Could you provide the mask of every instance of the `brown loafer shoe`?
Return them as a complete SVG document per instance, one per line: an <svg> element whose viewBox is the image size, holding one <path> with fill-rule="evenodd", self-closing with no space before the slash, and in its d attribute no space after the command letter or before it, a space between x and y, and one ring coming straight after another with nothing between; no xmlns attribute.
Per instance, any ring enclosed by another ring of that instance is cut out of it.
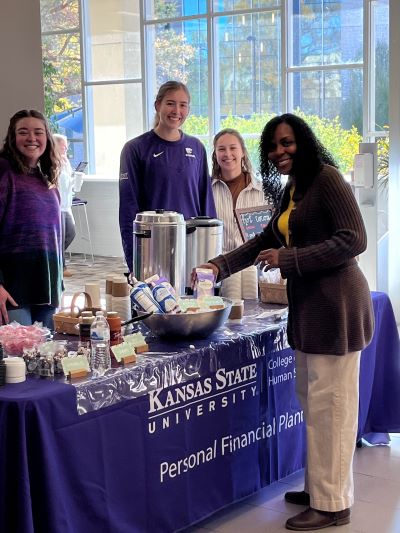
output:
<svg viewBox="0 0 400 533"><path fill-rule="evenodd" d="M308 506L310 505L310 496L307 492L303 491L290 491L285 493L284 498L288 503L292 503L292 504Z"/></svg>
<svg viewBox="0 0 400 533"><path fill-rule="evenodd" d="M298 531L308 531L317 530L333 526L338 526L348 524L350 521L350 508L345 509L337 512L332 512L320 511L309 507L308 509L289 519L287 521L285 525L287 529Z"/></svg>

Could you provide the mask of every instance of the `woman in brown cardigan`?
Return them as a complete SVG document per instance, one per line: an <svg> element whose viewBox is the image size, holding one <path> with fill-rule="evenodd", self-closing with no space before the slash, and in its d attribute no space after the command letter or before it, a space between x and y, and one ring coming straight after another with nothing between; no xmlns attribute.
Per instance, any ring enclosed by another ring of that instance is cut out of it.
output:
<svg viewBox="0 0 400 533"><path fill-rule="evenodd" d="M361 351L370 341L373 331L373 310L368 284L355 259L367 246L366 232L361 215L350 186L338 171L333 160L304 121L295 115L286 114L272 118L264 128L260 144L261 166L265 193L279 201L274 217L263 232L233 251L210 260L207 265L220 280L252 264L280 268L282 276L286 278L289 305L288 326L288 340L296 355L296 390L304 411L307 434L307 461L304 491L285 493L287 502L308 506L306 510L288 520L285 527L292 530L305 531L349 523L354 496L352 465L357 433L359 365ZM282 193L280 175L288 175L288 181Z"/></svg>

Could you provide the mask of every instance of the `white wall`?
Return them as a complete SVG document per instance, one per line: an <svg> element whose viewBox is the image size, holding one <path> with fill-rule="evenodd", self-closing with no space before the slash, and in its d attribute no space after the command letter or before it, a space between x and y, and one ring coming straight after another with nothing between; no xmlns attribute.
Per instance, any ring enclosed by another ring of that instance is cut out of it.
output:
<svg viewBox="0 0 400 533"><path fill-rule="evenodd" d="M36 109L42 112L44 105L42 67L40 0L1 0L0 31L0 93L1 97L0 112L0 137L1 143L6 135L10 117L20 109Z"/></svg>

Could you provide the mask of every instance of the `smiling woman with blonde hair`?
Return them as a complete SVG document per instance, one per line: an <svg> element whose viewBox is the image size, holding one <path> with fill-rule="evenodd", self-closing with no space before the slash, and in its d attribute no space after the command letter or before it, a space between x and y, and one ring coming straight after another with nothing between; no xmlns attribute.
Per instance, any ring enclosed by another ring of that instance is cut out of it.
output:
<svg viewBox="0 0 400 533"><path fill-rule="evenodd" d="M237 208L242 208L260 206L268 203L264 195L261 181L257 180L253 173L250 158L243 138L236 129L226 128L216 134L213 141L212 164L212 187L218 218L224 221L224 233L223 248L224 252L229 251L243 243L234 211Z"/></svg>
<svg viewBox="0 0 400 533"><path fill-rule="evenodd" d="M147 132L127 142L121 151L120 168L119 195L120 202L119 213L120 230L125 257L129 271L133 270L133 250L132 225L138 212L159 209L171 210L183 214L185 219L198 216L215 216L215 210L205 148L199 139L184 133L181 129L190 111L190 95L186 85L178 81L171 80L166 82L159 88L154 104L156 114L154 128Z"/></svg>
<svg viewBox="0 0 400 533"><path fill-rule="evenodd" d="M223 253L229 252L242 244L243 240L235 214L235 208L247 208L267 205L268 202L264 195L262 184L253 174L250 158L243 138L237 130L229 128L222 130L215 135L213 143L212 162L212 187L218 218L224 222L223 235ZM222 283L221 294L229 298L256 298L258 294L258 278L256 266L251 266L244 271L236 274Z"/></svg>

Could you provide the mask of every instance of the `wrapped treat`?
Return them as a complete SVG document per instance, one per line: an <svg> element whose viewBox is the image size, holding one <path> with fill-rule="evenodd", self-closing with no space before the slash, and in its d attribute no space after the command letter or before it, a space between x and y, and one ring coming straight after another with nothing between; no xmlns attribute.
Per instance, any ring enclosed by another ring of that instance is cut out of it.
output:
<svg viewBox="0 0 400 533"><path fill-rule="evenodd" d="M40 352L39 361L41 356L51 358L53 362L54 370L54 374L63 374L62 359L67 356L67 340L50 340L39 345L38 350ZM39 366L38 368L38 374L39 372Z"/></svg>
<svg viewBox="0 0 400 533"><path fill-rule="evenodd" d="M30 326L23 326L15 322L11 323L0 327L0 342L2 342L4 348L4 352L8 355L13 355L22 356L24 348L31 348L37 346L44 341L49 332L48 328L43 328L38 322Z"/></svg>
<svg viewBox="0 0 400 533"><path fill-rule="evenodd" d="M159 282L153 287L152 292L154 298L161 308L164 313L176 313L181 312L179 305L174 295L170 290L167 284L163 282Z"/></svg>
<svg viewBox="0 0 400 533"><path fill-rule="evenodd" d="M191 298L183 298L178 300L179 305L183 313L192 313L199 312L201 307L199 302L197 299Z"/></svg>
<svg viewBox="0 0 400 533"><path fill-rule="evenodd" d="M218 296L208 296L204 298L203 299L203 304L210 309L223 309L226 307L222 298Z"/></svg>
<svg viewBox="0 0 400 533"><path fill-rule="evenodd" d="M199 299L212 296L214 295L214 274L211 269L199 268L195 269L196 274L196 278L194 292L195 296Z"/></svg>

